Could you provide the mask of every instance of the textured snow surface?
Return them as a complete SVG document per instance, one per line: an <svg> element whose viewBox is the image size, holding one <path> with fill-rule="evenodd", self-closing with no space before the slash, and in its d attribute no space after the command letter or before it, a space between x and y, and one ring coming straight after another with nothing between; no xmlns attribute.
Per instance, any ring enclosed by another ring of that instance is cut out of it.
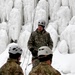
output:
<svg viewBox="0 0 75 75"><path fill-rule="evenodd" d="M21 60L21 66L23 70L25 75L28 75L32 67L31 59L32 57L31 53L28 49L27 44L29 38L32 31L36 30L36 29L38 26L38 21L41 19L45 20L46 24L45 28L50 34L53 41L53 61L52 66L59 70L60 71L62 75L75 75L75 0L0 0L0 59L0 67L5 63L9 55L8 52L9 46L14 43L10 43L13 41L17 43L23 50L23 52Z"/></svg>

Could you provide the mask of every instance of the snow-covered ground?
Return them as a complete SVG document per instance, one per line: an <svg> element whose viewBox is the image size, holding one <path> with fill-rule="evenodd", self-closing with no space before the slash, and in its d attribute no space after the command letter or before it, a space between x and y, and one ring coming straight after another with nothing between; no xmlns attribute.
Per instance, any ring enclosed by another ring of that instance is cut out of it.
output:
<svg viewBox="0 0 75 75"><path fill-rule="evenodd" d="M46 21L46 29L50 34L52 38L53 42L53 57L52 66L57 69L61 72L61 75L75 75L75 42L75 0L0 0L0 59L0 67L6 62L9 55L8 52L9 46L11 46L11 40L17 42L18 45L23 49L23 53L21 59L21 66L23 70L25 75L29 75L28 74L32 67L31 59L32 57L31 52L28 50L27 43L31 33L33 31L37 28L39 19L42 19Z"/></svg>

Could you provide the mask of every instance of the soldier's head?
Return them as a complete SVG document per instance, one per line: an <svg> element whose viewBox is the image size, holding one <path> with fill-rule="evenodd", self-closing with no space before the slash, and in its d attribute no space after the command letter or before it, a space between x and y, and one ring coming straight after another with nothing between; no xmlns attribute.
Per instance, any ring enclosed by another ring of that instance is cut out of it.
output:
<svg viewBox="0 0 75 75"><path fill-rule="evenodd" d="M51 63L52 62L52 58L53 54L52 50L47 46L43 46L39 48L38 51L38 58L40 61L41 62L48 61L49 59Z"/></svg>
<svg viewBox="0 0 75 75"><path fill-rule="evenodd" d="M45 28L45 24L46 24L44 20L39 20L38 23L38 28L39 30L43 30Z"/></svg>
<svg viewBox="0 0 75 75"><path fill-rule="evenodd" d="M9 48L9 58L16 59L20 59L22 53L22 49L16 44L14 44L10 47Z"/></svg>

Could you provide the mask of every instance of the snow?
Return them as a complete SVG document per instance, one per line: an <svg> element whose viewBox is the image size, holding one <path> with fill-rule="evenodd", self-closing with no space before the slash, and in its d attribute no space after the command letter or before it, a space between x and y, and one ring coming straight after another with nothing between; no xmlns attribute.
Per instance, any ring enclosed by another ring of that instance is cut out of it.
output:
<svg viewBox="0 0 75 75"><path fill-rule="evenodd" d="M63 30L67 27L69 20L70 22L71 17L70 10L68 6L61 6L57 13L58 23L58 28L59 34L61 34Z"/></svg>
<svg viewBox="0 0 75 75"><path fill-rule="evenodd" d="M57 20L55 19L57 18L56 14L59 9L61 5L61 0L48 0L49 4L49 12L50 10L49 14L50 12L51 21Z"/></svg>
<svg viewBox="0 0 75 75"><path fill-rule="evenodd" d="M34 2L35 4L35 0L23 0L24 4L24 20L25 24L30 23L28 22L32 22L33 18L32 20L32 14L34 10L35 6Z"/></svg>
<svg viewBox="0 0 75 75"><path fill-rule="evenodd" d="M2 29L7 31L8 33L8 26L6 22L2 22L1 24L0 22L0 31Z"/></svg>
<svg viewBox="0 0 75 75"><path fill-rule="evenodd" d="M57 45L58 37L58 35L55 29L49 24L47 28L46 29L47 32L49 32L53 42L53 51L54 51Z"/></svg>
<svg viewBox="0 0 75 75"><path fill-rule="evenodd" d="M65 40L61 40L63 41L59 42L57 47L60 53L63 54L67 54L68 52L68 46L66 41Z"/></svg>
<svg viewBox="0 0 75 75"><path fill-rule="evenodd" d="M71 10L72 16L75 16L75 1L73 0L69 0L69 5Z"/></svg>
<svg viewBox="0 0 75 75"><path fill-rule="evenodd" d="M14 1L13 3L13 0L8 1L10 0L6 0L5 3L5 8L6 18L7 22L9 19L9 15L12 9Z"/></svg>
<svg viewBox="0 0 75 75"><path fill-rule="evenodd" d="M20 11L16 8L15 9L14 7L10 13L10 19L8 24L9 30L9 35L10 39L14 40L12 41L18 40L21 28L21 21L22 23L21 19L21 15Z"/></svg>
<svg viewBox="0 0 75 75"><path fill-rule="evenodd" d="M6 49L8 42L8 36L6 30L1 29L0 32L0 54Z"/></svg>
<svg viewBox="0 0 75 75"><path fill-rule="evenodd" d="M30 71L32 68L32 64L31 60L32 56L30 51L28 50L27 43L31 33L33 31L37 28L39 19L42 19L46 21L46 27L45 25L46 31L48 31L49 32L53 41L53 55L52 66L61 72L61 75L75 75L75 0L0 0L0 59L0 68L7 60L9 55L8 52L10 46L15 43L10 43L11 38L13 41L17 40L17 44L23 49L23 53L21 58L21 62L22 62L20 66L22 67L24 74L24 75L28 75ZM49 18L50 16L50 20Z"/></svg>
<svg viewBox="0 0 75 75"><path fill-rule="evenodd" d="M75 25L75 16L73 16L69 22L69 25Z"/></svg>
<svg viewBox="0 0 75 75"><path fill-rule="evenodd" d="M67 26L65 30L64 30L60 36L60 39L63 40L64 39L67 43L69 49L69 53L75 53L75 39L74 41L75 37L75 25L71 25Z"/></svg>
<svg viewBox="0 0 75 75"><path fill-rule="evenodd" d="M65 75L66 73L66 75L69 74L75 74L74 67L75 69L75 60L74 56L75 58L75 53L71 54L66 53L68 54L62 54L58 51L60 50L55 50L53 58L53 64L52 62L53 67L54 67L59 70L59 71Z"/></svg>
<svg viewBox="0 0 75 75"><path fill-rule="evenodd" d="M62 0L62 5L64 6L68 6L69 4L69 0L64 0L66 1Z"/></svg>

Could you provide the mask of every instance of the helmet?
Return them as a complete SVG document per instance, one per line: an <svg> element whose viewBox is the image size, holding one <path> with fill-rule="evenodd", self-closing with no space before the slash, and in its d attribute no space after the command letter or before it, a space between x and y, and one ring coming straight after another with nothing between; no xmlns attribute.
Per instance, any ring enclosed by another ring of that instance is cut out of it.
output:
<svg viewBox="0 0 75 75"><path fill-rule="evenodd" d="M40 25L44 27L45 27L45 23L46 24L44 20L40 20L38 23L38 27Z"/></svg>
<svg viewBox="0 0 75 75"><path fill-rule="evenodd" d="M9 46L9 53L14 54L18 54L16 53L21 54L22 54L22 50L17 44L13 44L10 48Z"/></svg>
<svg viewBox="0 0 75 75"><path fill-rule="evenodd" d="M51 49L47 46L43 46L39 48L38 51L38 56L43 55L48 55L53 54Z"/></svg>

